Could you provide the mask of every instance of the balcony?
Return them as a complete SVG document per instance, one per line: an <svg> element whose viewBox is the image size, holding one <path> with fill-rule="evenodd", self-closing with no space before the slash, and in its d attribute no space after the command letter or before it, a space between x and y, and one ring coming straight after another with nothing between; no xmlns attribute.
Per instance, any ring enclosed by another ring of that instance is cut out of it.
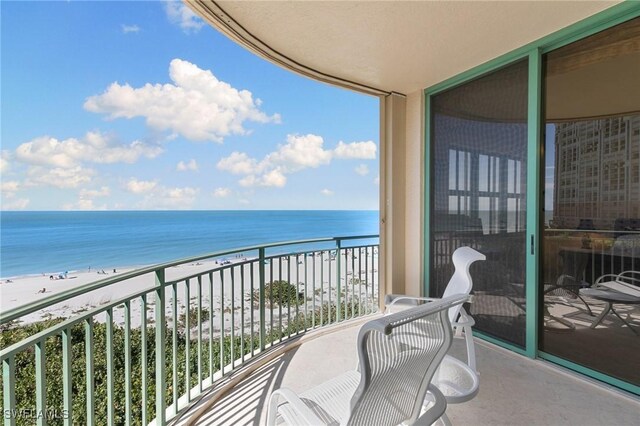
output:
<svg viewBox="0 0 640 426"><path fill-rule="evenodd" d="M640 403L627 395L608 389L540 360L531 360L476 338L477 361L480 374L480 391L477 397L467 403L447 406L447 414L453 425L496 424L552 424L575 425L606 424L629 425L636 423ZM242 424L266 424L267 404L271 390L286 387L300 393L357 366L356 336L364 319L345 324L334 331L302 344L251 372L230 389L221 386L203 397L193 408L182 415L176 424L215 425ZM451 353L463 360L466 355L463 340L455 339Z"/></svg>
<svg viewBox="0 0 640 426"><path fill-rule="evenodd" d="M4 331L21 326L19 334L3 333L0 357L3 369L2 390L4 420L6 425L39 423L63 424L264 424L269 393L282 385L301 392L357 365L355 342L360 325L379 315L378 250L377 236L353 236L271 244L219 252L137 270L54 295L11 311L3 312L0 319ZM531 360L477 339L478 365L481 375L481 393L470 403L449 406L447 412L454 423L588 424L595 423L633 424L640 406L638 401L620 392L607 389L539 360ZM79 309L67 319L52 319L29 325L38 315L105 289L116 293L116 286L130 286L130 294L85 310ZM452 354L463 357L463 342L454 342ZM134 289L142 280L146 283L143 289Z"/></svg>

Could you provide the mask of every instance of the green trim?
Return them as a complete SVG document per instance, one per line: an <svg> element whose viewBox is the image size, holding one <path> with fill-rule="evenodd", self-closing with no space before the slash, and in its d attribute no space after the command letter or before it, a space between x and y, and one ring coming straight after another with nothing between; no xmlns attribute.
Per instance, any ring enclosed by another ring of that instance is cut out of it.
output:
<svg viewBox="0 0 640 426"><path fill-rule="evenodd" d="M625 1L560 30L477 66L425 89L425 95L431 96L459 85L517 61L526 57L534 50L539 49L541 53L545 53L613 26L634 18L640 16L640 1Z"/></svg>
<svg viewBox="0 0 640 426"><path fill-rule="evenodd" d="M16 409L15 386L16 377L15 374L15 360L14 356L11 356L2 360L3 394L3 411L9 410L9 413ZM11 415L7 416L3 415L4 419L4 426L16 426L16 416Z"/></svg>
<svg viewBox="0 0 640 426"><path fill-rule="evenodd" d="M592 35L629 20L640 16L640 1L636 0L625 0L624 2L574 24L548 36L540 40L543 54Z"/></svg>
<svg viewBox="0 0 640 426"><path fill-rule="evenodd" d="M481 339L498 346L512 351L525 356L528 356L527 351L522 348L495 337L489 335L483 332L477 330L473 330L473 336L481 338Z"/></svg>
<svg viewBox="0 0 640 426"><path fill-rule="evenodd" d="M155 370L156 392L155 398L156 412L156 424L163 425L166 423L166 369L165 358L166 360L166 328L164 325L166 322L165 299L166 283L165 269L161 268L155 271L155 322L156 326L155 335ZM188 309L185 317L189 317ZM191 392L188 387L186 393ZM175 310L173 313L175 319ZM165 350L159 350L163 347Z"/></svg>
<svg viewBox="0 0 640 426"><path fill-rule="evenodd" d="M432 150L430 145L432 124L431 115L431 96L425 96L424 100L425 114L425 138L424 161L424 189L425 193L424 206L423 230L424 241L423 280L423 296L426 297L430 296L430 284L431 252L431 184L432 180L431 163Z"/></svg>
<svg viewBox="0 0 640 426"><path fill-rule="evenodd" d="M526 239L525 246L526 268L526 288L525 292L526 308L526 355L531 358L535 358L537 353L539 309L539 294L538 289L540 250L540 211L543 206L541 198L540 164L542 160L541 141L541 117L542 77L541 54L539 49L534 49L529 53L528 66L528 102L527 125L528 139L527 144L526 219Z"/></svg>
<svg viewBox="0 0 640 426"><path fill-rule="evenodd" d="M540 351L538 353L539 357L546 360L595 379L609 384L635 395L640 395L640 386L635 385L625 381L612 377L600 372L583 366L551 354Z"/></svg>

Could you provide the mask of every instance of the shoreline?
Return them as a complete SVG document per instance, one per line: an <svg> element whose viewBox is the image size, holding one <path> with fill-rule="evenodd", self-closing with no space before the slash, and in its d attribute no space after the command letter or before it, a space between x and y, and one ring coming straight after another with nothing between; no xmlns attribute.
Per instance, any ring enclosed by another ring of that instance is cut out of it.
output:
<svg viewBox="0 0 640 426"><path fill-rule="evenodd" d="M113 274L114 268L119 274L123 269L128 271L153 266L153 263L148 265L135 265L116 267L112 267L83 269L50 272L32 273L28 273L10 276L4 276L0 277L0 286L7 283L10 283L11 281L28 279L42 277L47 277L52 276L56 277L67 272L68 275L87 274L95 274L102 275L97 271L105 271L106 275Z"/></svg>
<svg viewBox="0 0 640 426"><path fill-rule="evenodd" d="M214 332L220 329L219 321L223 320L225 329L232 327L230 315L220 315L235 305L233 317L244 315L247 319L252 311L259 312L252 302L257 286L250 287L250 282L259 283L256 257L234 257L216 258L178 265L166 269L166 282L177 282L177 317L195 306L195 296L198 291L198 280L190 279L191 296L187 302L185 292L185 277L201 275L201 300L206 311L213 307ZM102 269L95 270L68 271L66 278L52 279L53 274L35 274L4 280L0 285L0 310L5 311L12 310L56 294L106 278L133 271L142 267L123 267L101 273ZM335 295L337 289L335 275L336 260L328 253L321 257L316 255L305 259L286 256L272 266L271 261L264 264L267 281L283 279L297 285L305 295L305 304L317 306L331 294ZM152 272L79 295L20 318L17 323L23 325L53 318L72 317L82 312L102 306L148 289L148 295L154 292L155 276ZM140 325L143 317L140 297L131 300L131 326L135 328ZM362 280L364 271L349 271L349 266L343 263L341 280L344 292L348 282L359 273ZM124 324L124 310L120 305L113 308L113 322L120 325ZM172 285L167 285L165 293L168 302L173 296ZM375 285L376 279L370 268L366 281ZM174 315L167 303L167 319L172 322ZM368 253L367 259L377 258L377 251ZM327 273L327 267L333 268L332 281ZM95 318L103 323L104 312ZM153 320L153 309L147 315L148 320ZM253 280L249 279L251 269L254 273ZM374 289L368 287L365 297ZM229 265L244 263L231 269ZM217 272L225 265L224 273ZM241 273L245 278L245 283L241 282ZM307 282L303 282L302 276L307 276ZM232 272L236 279L230 279ZM154 302L149 301L149 306L153 306ZM221 280L222 273L226 277Z"/></svg>

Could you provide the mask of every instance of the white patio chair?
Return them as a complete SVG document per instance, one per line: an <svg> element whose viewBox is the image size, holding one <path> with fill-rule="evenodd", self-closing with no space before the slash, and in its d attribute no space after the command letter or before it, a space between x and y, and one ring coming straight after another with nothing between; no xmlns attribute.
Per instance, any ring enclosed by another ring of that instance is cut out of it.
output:
<svg viewBox="0 0 640 426"><path fill-rule="evenodd" d="M269 400L268 426L283 423L294 425L364 425L431 424L444 414L446 407L444 396L430 384L431 379L450 346L452 341L452 330L449 324L447 310L465 302L469 296L456 295L440 301L411 308L367 322L360 330L358 337L359 370L348 372L298 396L290 390L282 388L273 392ZM423 411L423 403L428 392L432 395L433 404ZM430 336L426 345L424 335Z"/></svg>
<svg viewBox="0 0 640 426"><path fill-rule="evenodd" d="M479 380L476 365L475 349L472 332L472 326L476 323L461 305L456 305L449 309L448 316L455 333L456 337L465 339L467 355L467 364L448 354L443 360L440 367L431 381L444 395L448 403L454 404L468 401L475 397L479 390ZM449 297L453 295L469 295L474 285L469 271L470 265L479 260L485 260L487 256L469 247L460 247L452 255L455 271L444 291L443 298ZM387 312L391 312L400 305L407 304L415 305L420 303L437 301L442 299L410 296L388 294L385 300ZM448 419L445 414L443 421L448 424Z"/></svg>

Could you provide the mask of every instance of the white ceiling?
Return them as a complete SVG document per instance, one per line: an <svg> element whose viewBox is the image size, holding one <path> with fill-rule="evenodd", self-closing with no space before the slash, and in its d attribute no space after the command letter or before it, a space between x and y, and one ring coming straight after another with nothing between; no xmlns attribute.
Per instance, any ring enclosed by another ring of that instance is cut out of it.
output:
<svg viewBox="0 0 640 426"><path fill-rule="evenodd" d="M388 92L409 93L423 89L547 35L614 5L620 1L521 1L499 2L471 1L462 2L452 1L429 2L387 1L372 2L352 1L232 1L186 0L199 13L220 30L220 20L211 19L213 9L228 22L234 21L234 28L241 28L244 39L249 35L267 49L252 49L282 66L283 61L274 59L273 51L291 68L291 63L329 76Z"/></svg>

